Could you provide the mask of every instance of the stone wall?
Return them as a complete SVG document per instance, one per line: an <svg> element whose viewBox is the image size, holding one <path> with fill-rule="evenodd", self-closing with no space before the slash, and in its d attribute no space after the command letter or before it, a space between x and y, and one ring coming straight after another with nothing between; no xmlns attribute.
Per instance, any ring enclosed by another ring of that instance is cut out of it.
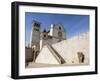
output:
<svg viewBox="0 0 100 81"><path fill-rule="evenodd" d="M33 61L32 53L32 49L27 47L25 47L25 62L26 64L25 65L29 64L28 63Z"/></svg>
<svg viewBox="0 0 100 81"><path fill-rule="evenodd" d="M85 57L84 64L89 64L89 32L81 34L78 36L76 36L67 40L61 41L63 42L57 43L52 45L61 55L66 61L67 64L79 64L78 53L78 52L82 52L83 53Z"/></svg>

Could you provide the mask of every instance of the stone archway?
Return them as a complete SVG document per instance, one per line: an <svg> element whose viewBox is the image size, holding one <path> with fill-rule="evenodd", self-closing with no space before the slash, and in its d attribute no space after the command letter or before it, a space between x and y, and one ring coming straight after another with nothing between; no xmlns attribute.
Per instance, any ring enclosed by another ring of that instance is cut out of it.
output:
<svg viewBox="0 0 100 81"><path fill-rule="evenodd" d="M82 53L84 52L77 52L79 63L84 63L85 57L86 56Z"/></svg>

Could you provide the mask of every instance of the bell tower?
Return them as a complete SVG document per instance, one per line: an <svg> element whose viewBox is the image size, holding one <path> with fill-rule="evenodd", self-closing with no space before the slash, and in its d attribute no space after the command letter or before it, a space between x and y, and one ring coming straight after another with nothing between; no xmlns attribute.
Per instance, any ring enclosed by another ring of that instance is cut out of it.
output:
<svg viewBox="0 0 100 81"><path fill-rule="evenodd" d="M32 24L31 37L30 42L31 48L35 46L39 52L40 47L39 42L40 44L40 22L34 21L33 20Z"/></svg>

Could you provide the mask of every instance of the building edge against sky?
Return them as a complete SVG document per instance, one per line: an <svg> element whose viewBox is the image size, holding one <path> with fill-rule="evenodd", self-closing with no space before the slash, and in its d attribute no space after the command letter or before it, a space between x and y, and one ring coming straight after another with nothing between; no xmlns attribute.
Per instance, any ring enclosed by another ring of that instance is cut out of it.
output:
<svg viewBox="0 0 100 81"><path fill-rule="evenodd" d="M81 33L90 31L89 30L89 15L82 15L68 14L58 14L44 13L38 13L34 12L36 13L30 12L26 12L25 15L25 45L28 46L30 40L31 30L32 25L31 27L33 20L35 20L41 22L41 30L42 32L45 28L47 31L50 29L50 25L53 24L61 23L64 27L64 29L67 35L66 34L67 39L68 39L76 35L79 35Z"/></svg>

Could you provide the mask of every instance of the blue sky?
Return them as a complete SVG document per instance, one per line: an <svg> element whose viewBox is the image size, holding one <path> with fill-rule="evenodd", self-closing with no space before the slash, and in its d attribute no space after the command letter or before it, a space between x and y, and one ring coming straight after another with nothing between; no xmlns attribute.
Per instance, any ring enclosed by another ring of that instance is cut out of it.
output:
<svg viewBox="0 0 100 81"><path fill-rule="evenodd" d="M48 29L46 30L50 29L50 25L53 24L55 24L59 23L63 24L64 27L66 32L66 37L69 38L73 37L74 36L80 34L78 33L87 32L89 31L89 16L87 15L76 15L72 14L74 15L70 14L58 14L44 13L40 13L26 12L25 15L25 44L30 42L31 27L32 21L35 20L41 22L41 31L44 29Z"/></svg>

